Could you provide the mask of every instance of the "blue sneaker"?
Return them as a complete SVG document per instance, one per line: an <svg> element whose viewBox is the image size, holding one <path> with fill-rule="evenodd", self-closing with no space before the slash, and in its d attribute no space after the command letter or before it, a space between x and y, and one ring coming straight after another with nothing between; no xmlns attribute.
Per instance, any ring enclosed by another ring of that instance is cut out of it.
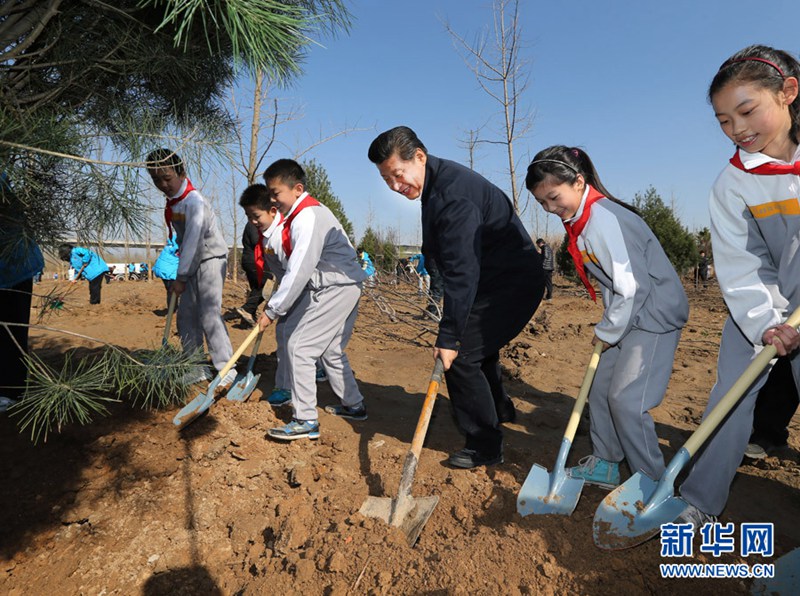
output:
<svg viewBox="0 0 800 596"><path fill-rule="evenodd" d="M319 383L328 381L328 377L325 370L322 368L317 368L316 371L316 382Z"/></svg>
<svg viewBox="0 0 800 596"><path fill-rule="evenodd" d="M274 388L267 400L270 405L274 407L279 407L291 403L291 391L287 389Z"/></svg>
<svg viewBox="0 0 800 596"><path fill-rule="evenodd" d="M593 455L589 455L579 460L579 465L568 469L568 475L572 478L583 478L586 483L602 487L610 490L616 488L620 483L619 463L609 462Z"/></svg>
<svg viewBox="0 0 800 596"><path fill-rule="evenodd" d="M362 400L362 403L356 406L350 407L342 405L331 405L325 406L324 410L328 413L337 416L350 419L362 421L368 419L366 408Z"/></svg>
<svg viewBox="0 0 800 596"><path fill-rule="evenodd" d="M271 437L280 440L294 440L302 438L317 439L320 437L319 424L317 421L301 421L294 419L284 426L269 429L267 434Z"/></svg>

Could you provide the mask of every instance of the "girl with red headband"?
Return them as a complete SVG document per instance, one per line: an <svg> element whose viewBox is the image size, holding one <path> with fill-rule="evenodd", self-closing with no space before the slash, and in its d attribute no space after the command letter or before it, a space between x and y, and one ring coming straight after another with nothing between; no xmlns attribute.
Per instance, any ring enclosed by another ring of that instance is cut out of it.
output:
<svg viewBox="0 0 800 596"><path fill-rule="evenodd" d="M660 478L665 468L650 410L659 405L664 397L681 331L688 318L688 301L680 280L658 241L647 225L631 207L614 198L603 186L588 155L582 149L554 145L538 153L528 168L525 185L545 210L560 217L568 234L568 248L580 277L593 300L597 300L595 290L589 282L586 269L599 281L604 307L603 317L596 326L592 344L602 342L604 348L589 396L593 454L585 457L568 472L571 476L605 488L613 488L620 483L619 463L625 458L632 473L642 472L652 478Z"/></svg>
<svg viewBox="0 0 800 596"><path fill-rule="evenodd" d="M723 133L736 145L735 153L712 187L709 205L716 274L729 312L721 340L716 381L706 409L707 414L727 392L764 345L773 344L779 356L789 355L796 385L800 386L800 359L797 355L800 334L784 322L800 302L800 102L797 98L800 63L786 52L758 45L744 48L722 64L711 83L708 96ZM726 503L731 483L749 440L757 395L770 373L766 369L748 390L699 455L679 493L689 505L681 517L699 526L720 514Z"/></svg>

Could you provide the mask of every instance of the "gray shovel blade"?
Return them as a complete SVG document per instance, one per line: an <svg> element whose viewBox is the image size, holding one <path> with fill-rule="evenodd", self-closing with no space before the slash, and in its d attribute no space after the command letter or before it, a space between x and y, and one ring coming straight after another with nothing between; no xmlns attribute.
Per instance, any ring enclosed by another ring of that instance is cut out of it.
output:
<svg viewBox="0 0 800 596"><path fill-rule="evenodd" d="M226 399L232 401L244 402L248 399L255 388L260 378L260 374L254 375L250 370L245 374L239 374L226 394Z"/></svg>
<svg viewBox="0 0 800 596"><path fill-rule="evenodd" d="M407 537L408 545L412 548L418 539L423 527L432 514L439 500L439 496L434 496L414 498L409 496L405 500L406 510L400 515L395 514L395 519L390 522L393 511L397 506L397 500L386 497L376 497L368 496L358 512L367 517L374 517L401 529Z"/></svg>
<svg viewBox="0 0 800 596"><path fill-rule="evenodd" d="M183 407L173 419L173 424L180 429L185 427L207 411L215 401L213 393L213 385L207 393L201 393Z"/></svg>
<svg viewBox="0 0 800 596"><path fill-rule="evenodd" d="M679 498L672 496L672 483L668 494L663 498L659 498L658 489L661 483L655 482L642 473L636 473L606 496L597 508L593 523L593 536L595 544L602 549L611 550L620 550L636 546L648 540L659 532L662 524L671 523L686 509L687 503Z"/></svg>
<svg viewBox="0 0 800 596"><path fill-rule="evenodd" d="M774 564L774 577L770 578L758 578L754 580L750 591L754 596L771 595L775 594L780 595L790 595L800 593L800 547L795 549L777 559Z"/></svg>
<svg viewBox="0 0 800 596"><path fill-rule="evenodd" d="M585 480L581 478L570 478L563 467L557 469L550 475L542 465L534 464L531 469L519 493L517 500L517 511L522 516L533 514L556 514L571 515L577 505Z"/></svg>

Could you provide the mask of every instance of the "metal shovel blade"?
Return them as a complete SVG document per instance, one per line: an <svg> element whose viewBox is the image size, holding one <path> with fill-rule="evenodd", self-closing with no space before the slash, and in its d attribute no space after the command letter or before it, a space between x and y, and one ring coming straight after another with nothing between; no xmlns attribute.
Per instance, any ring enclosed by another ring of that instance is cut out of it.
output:
<svg viewBox="0 0 800 596"><path fill-rule="evenodd" d="M231 401L243 402L247 400L257 385L261 375L254 375L249 369L246 373L237 375L236 379L227 393L226 398Z"/></svg>
<svg viewBox="0 0 800 596"><path fill-rule="evenodd" d="M557 514L570 515L576 507L581 494L585 479L568 477L565 468L558 468L549 475L546 468L534 463L521 489L517 499L517 511L522 516L533 514Z"/></svg>
<svg viewBox="0 0 800 596"><path fill-rule="evenodd" d="M377 518L391 525L400 528L406 535L409 547L413 547L416 542L425 524L432 514L439 500L438 496L421 497L417 498L408 496L403 499L394 499L386 497L378 497L368 496L358 512L365 516ZM403 511L398 511L398 505L402 507Z"/></svg>
<svg viewBox="0 0 800 596"><path fill-rule="evenodd" d="M755 596L770 595L774 594L783 595L800 594L800 547L795 549L777 559L774 564L774 576L771 578L758 578L754 580L750 592Z"/></svg>
<svg viewBox="0 0 800 596"><path fill-rule="evenodd" d="M215 401L212 389L207 393L202 393L198 395L183 407L173 419L173 424L180 429L185 427L209 410L211 406Z"/></svg>
<svg viewBox="0 0 800 596"><path fill-rule="evenodd" d="M659 532L662 524L672 523L689 506L686 502L673 495L675 476L683 466L676 466L676 460L688 460L688 452L676 455L660 481L656 482L640 472L636 473L606 496L597 508L593 523L593 536L595 544L600 548L607 550L619 550L634 547L648 540ZM674 475L670 474L670 470L675 471Z"/></svg>

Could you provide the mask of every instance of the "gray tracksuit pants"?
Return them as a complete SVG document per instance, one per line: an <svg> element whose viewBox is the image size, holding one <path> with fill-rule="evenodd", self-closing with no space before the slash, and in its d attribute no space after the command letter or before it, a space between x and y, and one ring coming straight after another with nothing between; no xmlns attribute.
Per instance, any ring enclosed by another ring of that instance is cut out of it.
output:
<svg viewBox="0 0 800 596"><path fill-rule="evenodd" d="M626 458L632 473L642 472L652 479L658 479L665 470L664 460L659 445L654 423L649 411L661 403L666 391L681 330L664 333L654 333L633 329L618 344L609 348L602 354L589 396L592 444L595 456L616 463Z"/></svg>
<svg viewBox="0 0 800 596"><path fill-rule="evenodd" d="M729 494L730 486L743 457L752 430L753 414L759 390L769 377L770 364L749 388L726 418L700 449L686 479L680 487L680 494L685 500L707 514L719 515L724 508ZM718 361L717 380L710 395L704 418L731 388L762 347L751 344L729 316L724 326ZM795 384L800 388L800 353L796 352L791 359Z"/></svg>
<svg viewBox="0 0 800 596"><path fill-rule="evenodd" d="M278 348L279 366L278 374L286 374L291 393L295 419L306 421L318 419L316 393L315 362L321 359L333 391L345 406L356 406L363 401L347 357L344 351L352 333L357 313L357 307L361 292L360 284L325 287L320 290L305 290L286 315L276 331ZM279 360L285 355L286 366L282 367Z"/></svg>
<svg viewBox="0 0 800 596"><path fill-rule="evenodd" d="M189 278L186 283L186 288L180 298L180 307L177 313L177 326L184 351L203 350L204 336L214 367L218 370L222 369L232 356L233 352L227 329L221 316L222 298L222 289L226 273L227 261L223 258L212 258L201 262L195 275Z"/></svg>

